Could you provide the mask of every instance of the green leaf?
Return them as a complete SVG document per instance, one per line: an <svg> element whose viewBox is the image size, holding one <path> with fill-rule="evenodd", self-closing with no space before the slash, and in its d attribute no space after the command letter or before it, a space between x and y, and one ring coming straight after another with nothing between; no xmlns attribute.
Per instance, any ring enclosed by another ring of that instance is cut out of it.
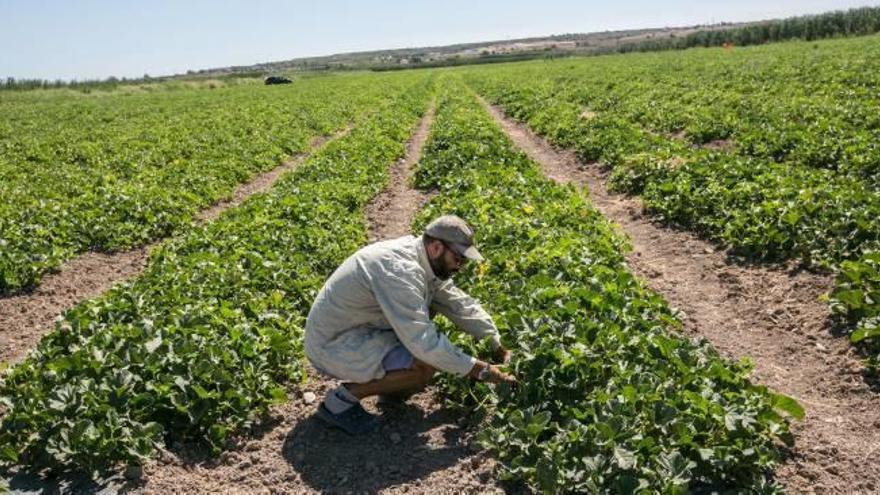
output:
<svg viewBox="0 0 880 495"><path fill-rule="evenodd" d="M630 451L621 447L614 447L613 452L614 457L619 467L624 470L631 470L635 465L635 452Z"/></svg>
<svg viewBox="0 0 880 495"><path fill-rule="evenodd" d="M276 404L280 404L286 402L288 398L288 395L286 391L283 387L272 387L269 391L271 398L272 403Z"/></svg>
<svg viewBox="0 0 880 495"><path fill-rule="evenodd" d="M18 463L19 459L19 455L17 450L11 445L5 445L0 448L0 458L10 463Z"/></svg>
<svg viewBox="0 0 880 495"><path fill-rule="evenodd" d="M857 343L867 339L878 337L880 337L880 325L878 325L873 321L866 321L851 334L850 339L852 343Z"/></svg>
<svg viewBox="0 0 880 495"><path fill-rule="evenodd" d="M161 345L163 340L161 335L157 335L156 337L148 341L144 344L145 348L148 353L153 353Z"/></svg>
<svg viewBox="0 0 880 495"><path fill-rule="evenodd" d="M773 408L784 412L801 421L805 416L805 410L796 400L788 396L771 392L770 394Z"/></svg>

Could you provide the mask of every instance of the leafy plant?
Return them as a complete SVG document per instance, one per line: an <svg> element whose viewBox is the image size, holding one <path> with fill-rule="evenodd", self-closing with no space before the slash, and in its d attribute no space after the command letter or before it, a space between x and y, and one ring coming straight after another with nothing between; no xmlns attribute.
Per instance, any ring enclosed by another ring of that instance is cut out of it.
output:
<svg viewBox="0 0 880 495"><path fill-rule="evenodd" d="M419 187L440 189L416 221L419 226L441 212L458 213L474 225L486 263L468 270L463 284L491 308L507 345L515 351L509 370L519 378L519 387L494 389L462 379L444 379L448 399L460 407L492 415L482 438L503 464L505 477L522 480L541 492L678 492L706 490L773 489L765 477L777 459L775 439L790 440L785 414L802 418L803 410L795 401L748 382L749 364L726 362L704 342L693 342L676 333L680 324L661 298L645 288L626 269L623 256L626 244L580 192L544 179L535 164L514 147L460 83L451 79L446 86L426 150L415 175Z"/></svg>
<svg viewBox="0 0 880 495"><path fill-rule="evenodd" d="M835 287L830 295L831 307L837 313L846 317L854 327L851 336L852 342L857 343L864 342L869 344L872 353L869 360L870 365L875 369L880 368L880 252L872 251L864 254L860 259L852 261L845 261L841 264Z"/></svg>

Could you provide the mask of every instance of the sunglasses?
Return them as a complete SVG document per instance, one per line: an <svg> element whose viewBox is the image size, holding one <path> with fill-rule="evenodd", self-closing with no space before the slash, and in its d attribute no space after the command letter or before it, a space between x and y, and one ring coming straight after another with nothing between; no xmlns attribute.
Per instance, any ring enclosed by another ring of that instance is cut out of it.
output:
<svg viewBox="0 0 880 495"><path fill-rule="evenodd" d="M459 253L446 242L447 241L440 240L444 247L453 254L453 256L457 264L462 265L467 261L467 258L463 255Z"/></svg>

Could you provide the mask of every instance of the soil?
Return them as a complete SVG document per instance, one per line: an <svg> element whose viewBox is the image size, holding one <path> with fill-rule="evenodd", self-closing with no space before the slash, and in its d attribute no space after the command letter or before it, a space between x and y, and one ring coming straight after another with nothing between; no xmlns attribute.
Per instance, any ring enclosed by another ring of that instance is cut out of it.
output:
<svg viewBox="0 0 880 495"><path fill-rule="evenodd" d="M634 249L626 258L631 270L679 311L687 333L707 340L722 354L732 359L747 358L754 364L753 381L795 398L806 408L806 418L793 424L795 443L775 472L776 480L792 493L880 493L880 470L874 461L880 450L880 397L849 340L834 333L828 306L819 299L831 287L831 276L799 270L796 266L748 266L719 247L690 233L660 226L647 217L639 199L609 193L606 187L607 172L600 165L580 163L572 151L556 149L523 125L505 117L499 108L486 106L512 140L543 168L547 176L559 182L570 182L588 189L593 205L630 239Z"/></svg>
<svg viewBox="0 0 880 495"><path fill-rule="evenodd" d="M735 148L735 144L732 140L728 139L720 139L707 142L701 145L704 149L719 151L733 151Z"/></svg>
<svg viewBox="0 0 880 495"><path fill-rule="evenodd" d="M380 240L402 236L408 233L415 213L426 203L430 196L423 192L411 187L412 173L413 168L420 158L422 149L427 141L435 109L432 105L420 123L415 133L407 144L407 154L389 169L390 179L387 188L367 205L366 210L368 225L368 239L370 243Z"/></svg>
<svg viewBox="0 0 880 495"><path fill-rule="evenodd" d="M735 142L731 139L719 139L708 141L699 145L691 143L688 139L688 135L686 131L683 130L672 133L666 135L668 138L689 143L690 143L692 147L716 151L724 151L729 152L734 151L736 147ZM649 131L648 132L653 135L658 136L662 135L655 132Z"/></svg>
<svg viewBox="0 0 880 495"><path fill-rule="evenodd" d="M327 391L337 384L313 373L308 383L298 391L295 399L274 409L264 421L216 459L181 445L145 466L143 478L127 484L136 493L203 492L264 493L427 493L439 490L460 493L499 493L504 490L494 482L496 463L472 441L472 431L459 425L460 418L443 408L430 390L414 396L406 405L386 410L378 410L372 400L365 400L365 407L373 413L381 414L382 426L376 431L361 437L352 437L339 430L329 428L312 415ZM307 402L303 397L308 392L315 394L316 400Z"/></svg>
<svg viewBox="0 0 880 495"><path fill-rule="evenodd" d="M42 336L51 331L57 318L65 311L85 300L99 296L116 284L132 278L141 273L146 266L150 251L160 245L164 241L158 241L147 246L124 252L110 253L87 252L63 264L60 270L44 277L39 286L31 292L0 297L0 363L14 363L24 358L27 353L36 346ZM195 223L204 223L215 219L224 211L240 204L251 195L268 190L281 174L293 169L305 160L310 153L303 153L293 156L283 164L238 187L228 199L219 202L196 215ZM311 150L319 148L329 140L348 132L347 128L336 135L316 138L311 143Z"/></svg>
<svg viewBox="0 0 880 495"><path fill-rule="evenodd" d="M61 314L83 300L100 295L116 283L133 277L145 269L150 247L143 247L130 251L111 254L88 252L65 263L58 272L45 276L38 287L31 292L0 298L0 362L14 363L23 358L39 341L41 337L52 329L55 321Z"/></svg>

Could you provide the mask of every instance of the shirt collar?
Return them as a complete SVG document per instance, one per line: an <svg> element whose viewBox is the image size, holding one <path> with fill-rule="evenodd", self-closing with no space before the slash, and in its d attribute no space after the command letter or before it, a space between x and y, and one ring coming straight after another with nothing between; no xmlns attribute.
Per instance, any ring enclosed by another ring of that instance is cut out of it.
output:
<svg viewBox="0 0 880 495"><path fill-rule="evenodd" d="M433 281L436 277L431 266L427 255L426 248L424 244L422 235L421 236L416 237L416 248L418 255L418 260L421 267L425 270L427 279L428 282Z"/></svg>

